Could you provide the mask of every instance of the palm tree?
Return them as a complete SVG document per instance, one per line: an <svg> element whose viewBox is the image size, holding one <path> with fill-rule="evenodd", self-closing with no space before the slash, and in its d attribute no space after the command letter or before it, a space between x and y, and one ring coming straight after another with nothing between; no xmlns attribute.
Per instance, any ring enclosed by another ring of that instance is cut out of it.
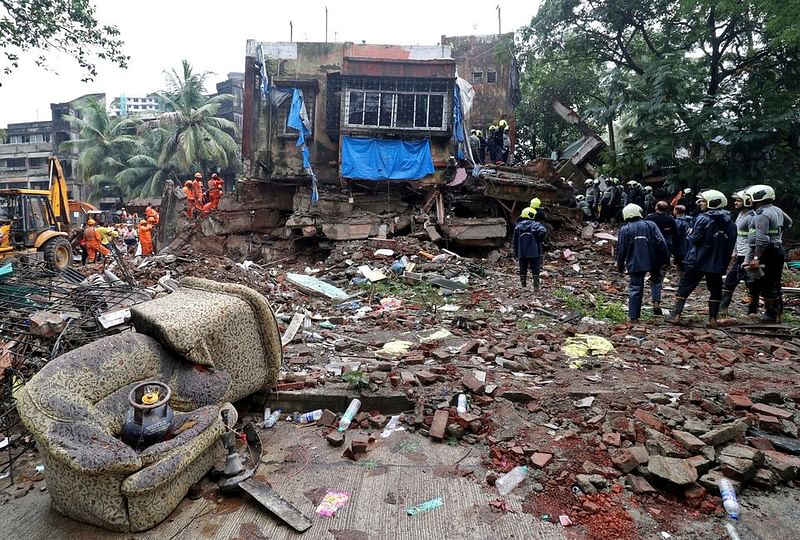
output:
<svg viewBox="0 0 800 540"><path fill-rule="evenodd" d="M167 110L155 119L144 122L140 127L140 134L149 133L160 140L159 154L154 154L156 169L147 184L145 196L158 193L165 178L171 176L178 178L190 175L194 172L230 168L236 163L237 145L233 136L237 130L235 123L216 116L222 104L233 99L231 95L204 96L203 91L209 72L195 73L188 61L183 60L181 73L173 70L167 74L168 90L157 93L163 101Z"/></svg>
<svg viewBox="0 0 800 540"><path fill-rule="evenodd" d="M2 129L1 129L0 130L0 144L2 144L6 142L6 136L7 138L6 131Z"/></svg>
<svg viewBox="0 0 800 540"><path fill-rule="evenodd" d="M60 145L59 150L78 153L76 176L90 187L89 200L96 199L102 191L104 186L116 185L115 176L127 167L127 161L130 156L140 153L140 140L136 135L137 119L128 117L110 118L102 102L92 99L79 108L80 116L64 115L64 119L77 128L80 138L64 142Z"/></svg>

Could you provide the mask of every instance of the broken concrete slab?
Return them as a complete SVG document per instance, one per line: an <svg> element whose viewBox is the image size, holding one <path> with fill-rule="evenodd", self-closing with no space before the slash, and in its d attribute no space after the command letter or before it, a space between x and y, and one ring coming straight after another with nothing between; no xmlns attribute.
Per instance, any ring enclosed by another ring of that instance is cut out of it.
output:
<svg viewBox="0 0 800 540"><path fill-rule="evenodd" d="M311 276L302 274L286 273L286 280L305 293L326 298L331 301L340 302L347 301L350 297L345 291Z"/></svg>
<svg viewBox="0 0 800 540"><path fill-rule="evenodd" d="M679 487L684 487L693 484L698 478L697 470L685 459L665 457L663 456L651 456L648 465L649 472L656 478L664 481L671 485Z"/></svg>

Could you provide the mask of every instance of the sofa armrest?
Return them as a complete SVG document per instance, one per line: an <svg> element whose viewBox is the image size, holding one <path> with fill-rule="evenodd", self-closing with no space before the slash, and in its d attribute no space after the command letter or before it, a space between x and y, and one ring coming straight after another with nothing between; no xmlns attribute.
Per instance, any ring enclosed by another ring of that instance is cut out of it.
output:
<svg viewBox="0 0 800 540"><path fill-rule="evenodd" d="M148 448L145 452L151 452L146 456L142 453L141 457L145 462L157 458L154 462L125 479L122 485L122 493L129 496L139 495L156 489L171 482L176 478L196 459L212 446L217 445L222 449L221 436L224 430L224 426L216 407L210 406L197 410L202 411L206 409L213 410L216 416L213 421L192 436L188 432L198 426L196 425L171 440Z"/></svg>
<svg viewBox="0 0 800 540"><path fill-rule="evenodd" d="M147 448L139 454L143 467L147 467L165 458L177 448L186 444L193 444L199 440L203 441L215 436L213 429L219 420L219 408L215 406L206 406L187 413L175 413L172 428L172 438L153 445Z"/></svg>
<svg viewBox="0 0 800 540"><path fill-rule="evenodd" d="M47 452L49 456L70 468L81 473L93 475L125 474L137 471L142 468L142 461L134 449L95 426L81 422L70 423L64 422L56 422L51 424L48 430L36 438L41 450Z"/></svg>

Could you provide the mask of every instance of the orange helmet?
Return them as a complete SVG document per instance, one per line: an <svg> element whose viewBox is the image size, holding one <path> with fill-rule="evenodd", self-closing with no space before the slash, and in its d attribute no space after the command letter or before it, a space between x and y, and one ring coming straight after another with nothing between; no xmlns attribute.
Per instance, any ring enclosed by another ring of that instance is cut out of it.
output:
<svg viewBox="0 0 800 540"><path fill-rule="evenodd" d="M155 218L153 216L149 216L146 221L150 223L154 223L155 222Z"/></svg>
<svg viewBox="0 0 800 540"><path fill-rule="evenodd" d="M90 218L87 222L87 224L91 226L96 225L96 221L95 220Z"/></svg>
<svg viewBox="0 0 800 540"><path fill-rule="evenodd" d="M192 183L192 180L186 180L184 186L190 187Z"/></svg>
<svg viewBox="0 0 800 540"><path fill-rule="evenodd" d="M195 173L194 178L202 178L203 176L200 172L196 172L198 173Z"/></svg>

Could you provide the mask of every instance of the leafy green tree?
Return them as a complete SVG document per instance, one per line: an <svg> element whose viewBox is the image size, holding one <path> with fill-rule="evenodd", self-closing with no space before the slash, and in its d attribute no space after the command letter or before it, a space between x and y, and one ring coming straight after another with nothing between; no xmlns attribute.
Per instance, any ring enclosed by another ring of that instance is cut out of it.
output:
<svg viewBox="0 0 800 540"><path fill-rule="evenodd" d="M547 0L523 34L529 57L539 63L584 69L587 62L601 70L599 92L612 99L598 117L623 120L616 155L620 159L616 171L667 170L672 183L683 186L728 188L748 183L769 181L786 190L798 190L792 171L800 165L797 149L800 89L797 80L800 41L795 21L800 1L750 0Z"/></svg>
<svg viewBox="0 0 800 540"><path fill-rule="evenodd" d="M78 130L79 138L61 143L60 150L78 154L76 176L89 187L89 199L94 200L102 194L104 187L117 185L116 175L126 168L129 157L140 153L141 142L136 133L137 119L128 117L110 118L103 103L95 99L90 99L79 108L79 115L64 115L65 119Z"/></svg>
<svg viewBox="0 0 800 540"><path fill-rule="evenodd" d="M84 72L83 81L90 81L97 75L96 64L97 60L108 60L122 68L126 68L129 57L123 54L120 33L116 26L103 25L96 20L94 5L88 0L0 0L0 49L5 57L3 75L8 75L19 66L21 59L28 53L38 54L34 62L41 67L48 67L47 54L52 51L60 51L73 58Z"/></svg>
<svg viewBox="0 0 800 540"><path fill-rule="evenodd" d="M160 191L166 174L173 172L178 176L191 174L196 171L206 171L235 168L238 146L234 138L237 128L235 123L216 116L222 104L233 99L231 95L217 95L210 98L202 94L209 72L195 73L188 61L183 60L181 72L173 70L167 74L168 80L168 90L157 93L164 101L167 111L160 114L157 118L143 123L140 129L140 135L152 130L157 132L159 147L156 162L160 178L153 178L148 182L146 193L152 195Z"/></svg>

